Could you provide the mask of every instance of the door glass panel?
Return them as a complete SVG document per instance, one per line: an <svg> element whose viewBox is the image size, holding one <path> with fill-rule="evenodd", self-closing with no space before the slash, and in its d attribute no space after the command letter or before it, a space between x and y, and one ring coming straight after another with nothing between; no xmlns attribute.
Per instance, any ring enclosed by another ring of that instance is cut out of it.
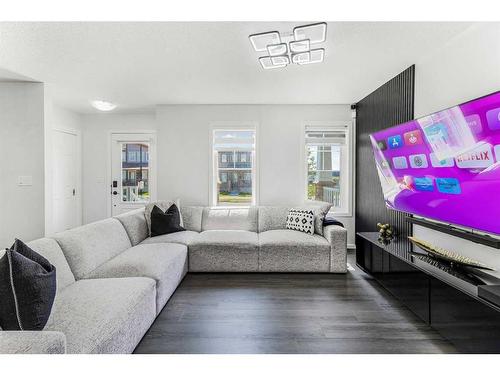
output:
<svg viewBox="0 0 500 375"><path fill-rule="evenodd" d="M122 160L121 164L122 188L122 202L136 202L145 203L149 202L150 197L149 192L149 144L145 143L122 143Z"/></svg>

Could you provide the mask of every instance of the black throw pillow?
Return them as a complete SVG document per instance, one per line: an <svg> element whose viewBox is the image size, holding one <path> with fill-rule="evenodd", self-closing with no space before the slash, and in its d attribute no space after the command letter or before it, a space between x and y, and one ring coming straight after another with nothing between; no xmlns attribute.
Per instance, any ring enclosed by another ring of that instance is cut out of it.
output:
<svg viewBox="0 0 500 375"><path fill-rule="evenodd" d="M45 326L49 317L56 294L56 269L48 260L31 249L21 241L16 239L12 247L8 249L0 261L0 327L4 330L42 330Z"/></svg>
<svg viewBox="0 0 500 375"><path fill-rule="evenodd" d="M342 223L330 215L326 215L324 220L323 223L323 227L331 225L334 225L344 227L343 223Z"/></svg>
<svg viewBox="0 0 500 375"><path fill-rule="evenodd" d="M151 237L183 231L186 229L180 226L180 214L178 209L176 205L172 204L165 213L158 206L154 206L151 212Z"/></svg>

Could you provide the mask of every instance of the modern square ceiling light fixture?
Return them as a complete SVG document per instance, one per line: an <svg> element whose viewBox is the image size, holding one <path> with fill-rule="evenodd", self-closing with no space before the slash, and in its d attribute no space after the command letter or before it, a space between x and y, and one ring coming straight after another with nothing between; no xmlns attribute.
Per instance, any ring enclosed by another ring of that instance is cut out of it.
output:
<svg viewBox="0 0 500 375"><path fill-rule="evenodd" d="M263 69L269 69L282 68L286 66L288 64L276 64L276 65L272 62L271 57L267 56L265 56L259 58L259 61Z"/></svg>
<svg viewBox="0 0 500 375"><path fill-rule="evenodd" d="M280 33L277 31L272 31L250 35L249 38L253 47L256 52L266 52L267 55L259 57L259 61L263 69L267 69L284 68L290 64L303 65L318 63L323 62L325 54L325 49L317 45L326 42L327 23L322 22L295 27L292 32L286 33Z"/></svg>
<svg viewBox="0 0 500 375"><path fill-rule="evenodd" d="M324 42L326 39L326 23L318 23L314 24L296 27L294 28L293 33L295 40L309 40L311 44L320 43Z"/></svg>
<svg viewBox="0 0 500 375"><path fill-rule="evenodd" d="M276 31L272 31L270 32L262 33L250 35L249 37L255 51L260 52L267 51L267 47L270 45L277 45L281 43L280 34Z"/></svg>
<svg viewBox="0 0 500 375"><path fill-rule="evenodd" d="M268 45L267 48L268 54L271 56L278 56L287 54L288 50L287 44L286 43L282 43L280 44L272 45Z"/></svg>

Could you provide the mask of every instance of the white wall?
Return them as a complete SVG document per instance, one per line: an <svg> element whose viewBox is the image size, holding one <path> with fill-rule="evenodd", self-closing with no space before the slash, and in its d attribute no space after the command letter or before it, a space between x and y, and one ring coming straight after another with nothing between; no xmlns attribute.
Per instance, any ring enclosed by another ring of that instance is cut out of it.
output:
<svg viewBox="0 0 500 375"><path fill-rule="evenodd" d="M500 23L482 23L471 27L431 54L416 62L415 95L415 116L418 117L491 93L500 89ZM464 254L500 268L500 258L498 250L494 250L465 240L454 238L438 232L423 228L417 228L414 225L415 235L443 247L453 250L457 250Z"/></svg>
<svg viewBox="0 0 500 375"><path fill-rule="evenodd" d="M348 105L161 105L156 107L156 114L102 114L82 116L83 139L84 203L83 207L84 223L95 221L107 217L107 211L109 188L106 184L108 169L107 161L109 157L108 138L110 131L157 130L158 188L158 199L180 198L186 205L209 205L209 130L211 122L224 121L253 121L258 123L259 183L260 205L301 205L304 201L304 163L301 152L303 145L303 126L306 121L343 122L351 123L351 113ZM348 243L354 244L354 217L339 217L349 230Z"/></svg>
<svg viewBox="0 0 500 375"><path fill-rule="evenodd" d="M159 162L158 177L158 198L166 199L179 197L184 204L209 205L209 137L210 123L220 121L250 121L258 123L258 138L257 142L259 165L258 175L259 187L259 205L301 205L305 199L303 147L303 125L309 121L334 122L340 121L351 123L351 112L348 105L162 105L157 107L158 157ZM354 221L352 217L338 217L347 226L349 233L348 243L354 244Z"/></svg>
<svg viewBox="0 0 500 375"><path fill-rule="evenodd" d="M445 45L416 62L415 100L415 116L418 117L500 90L500 23L482 23L470 27L464 32L452 39Z"/></svg>
<svg viewBox="0 0 500 375"><path fill-rule="evenodd" d="M110 192L110 187L105 185L109 172L108 162L110 154L109 145L110 141L109 136L111 131L120 130L118 131L152 130L156 129L155 114L106 114L87 115L82 115L83 143L83 222L87 223L103 219L108 216L108 200Z"/></svg>
<svg viewBox="0 0 500 375"><path fill-rule="evenodd" d="M15 237L27 241L44 236L44 123L44 84L23 82L15 83L0 82L0 148L2 156L0 160L0 248L11 247ZM32 176L32 186L18 186L18 176Z"/></svg>
<svg viewBox="0 0 500 375"><path fill-rule="evenodd" d="M53 234L53 179L53 152L52 142L54 129L71 131L76 133L80 143L78 147L81 153L81 115L58 106L53 103L50 90L46 84L45 89L44 111L45 139L45 236ZM76 194L79 199L77 209L80 216L78 226L82 224L82 188L81 183L82 179L80 167L80 174L77 178Z"/></svg>

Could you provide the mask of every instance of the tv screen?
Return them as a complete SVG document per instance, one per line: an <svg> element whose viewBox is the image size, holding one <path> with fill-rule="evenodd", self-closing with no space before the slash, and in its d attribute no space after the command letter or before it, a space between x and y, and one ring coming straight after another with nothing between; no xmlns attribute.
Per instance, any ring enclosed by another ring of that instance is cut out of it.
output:
<svg viewBox="0 0 500 375"><path fill-rule="evenodd" d="M387 207L413 214L500 235L500 91L493 94L401 124L370 135L375 161Z"/></svg>

